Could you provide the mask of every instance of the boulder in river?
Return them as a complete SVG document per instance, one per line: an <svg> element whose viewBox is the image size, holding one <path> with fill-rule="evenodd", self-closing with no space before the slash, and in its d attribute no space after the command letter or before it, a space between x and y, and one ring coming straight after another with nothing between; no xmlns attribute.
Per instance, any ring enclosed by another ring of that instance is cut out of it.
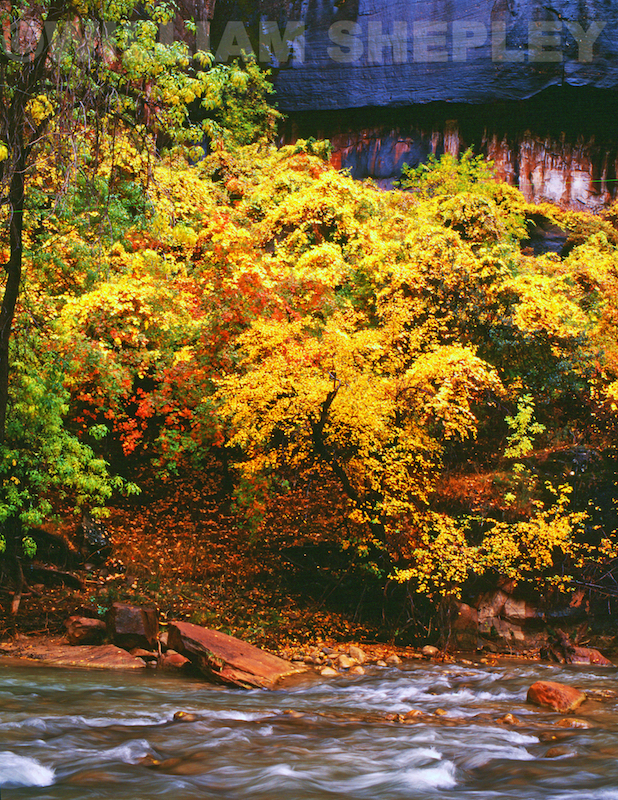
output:
<svg viewBox="0 0 618 800"><path fill-rule="evenodd" d="M154 607L138 606L122 603L114 603L109 610L106 618L107 630L114 643L120 647L129 650L137 647L152 650L157 649L158 619L157 611Z"/></svg>
<svg viewBox="0 0 618 800"><path fill-rule="evenodd" d="M536 681L529 689L527 695L527 702L536 705L550 708L555 711L565 713L573 711L579 707L587 698L585 693L574 687L556 682L546 681Z"/></svg>
<svg viewBox="0 0 618 800"><path fill-rule="evenodd" d="M335 677L339 674L336 669L332 668L333 667L326 666L320 671L320 675L323 677Z"/></svg>
<svg viewBox="0 0 618 800"><path fill-rule="evenodd" d="M279 679L302 670L289 662L222 632L183 622L171 622L168 631L168 646L190 659L210 681L244 688L272 688Z"/></svg>

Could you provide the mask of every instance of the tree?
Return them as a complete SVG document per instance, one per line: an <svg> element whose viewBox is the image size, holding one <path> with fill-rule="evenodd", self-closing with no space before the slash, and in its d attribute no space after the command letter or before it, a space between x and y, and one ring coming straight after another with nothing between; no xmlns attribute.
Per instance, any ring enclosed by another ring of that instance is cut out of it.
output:
<svg viewBox="0 0 618 800"><path fill-rule="evenodd" d="M77 508L100 506L112 491L106 464L62 424L68 409L66 388L58 377L62 370L61 355L44 346L44 339L26 321L28 314L23 314L19 342L13 341L22 281L26 226L30 245L47 235L47 226L71 209L90 218L86 244L97 246L100 254L105 243L114 243L119 227L129 225L143 212L160 142L182 149L196 157L202 152L194 148L206 137L220 137L232 145L236 139L250 140L241 104L249 91L258 104L251 121L255 137L271 131L276 112L264 101L271 87L252 63L212 68L211 55L199 51L191 60L185 42L158 42L158 24L171 21L174 6L163 2L146 3L147 19L139 18L141 10L135 2L73 4L53 0L36 6L24 1L2 6L0 18L4 35L0 64L0 203L4 208L8 254L0 320L0 472L5 476L0 493L0 515L7 551L16 562L19 575L19 542L28 526L39 523L52 510L44 495L53 488L71 494ZM205 122L193 122L189 110L198 103L208 112ZM49 181L37 180L36 167L47 170ZM20 359L19 351L25 347L33 356L28 360ZM26 225L26 215L37 216L37 225ZM31 373L40 372L39 384ZM91 430L102 433L101 425Z"/></svg>

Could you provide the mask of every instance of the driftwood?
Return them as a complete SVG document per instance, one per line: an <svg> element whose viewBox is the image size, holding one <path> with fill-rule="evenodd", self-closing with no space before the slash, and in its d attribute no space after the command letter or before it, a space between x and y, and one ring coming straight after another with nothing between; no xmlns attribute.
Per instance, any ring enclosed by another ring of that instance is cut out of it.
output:
<svg viewBox="0 0 618 800"><path fill-rule="evenodd" d="M553 641L549 643L546 647L542 648L540 653L542 658L559 663L574 664L594 664L604 666L614 666L611 662L596 649L574 645L567 634L560 630L557 630Z"/></svg>

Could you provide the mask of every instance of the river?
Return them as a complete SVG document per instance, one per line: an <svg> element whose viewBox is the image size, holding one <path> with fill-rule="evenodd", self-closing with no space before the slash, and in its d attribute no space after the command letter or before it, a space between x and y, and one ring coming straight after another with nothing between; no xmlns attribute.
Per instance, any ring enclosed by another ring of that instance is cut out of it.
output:
<svg viewBox="0 0 618 800"><path fill-rule="evenodd" d="M155 798L216 800L420 800L428 797L443 800L618 800L618 681L616 669L564 667L518 662L471 666L414 662L400 669L369 667L366 675L325 680L309 676L280 691L243 691L209 686L198 680L146 672L139 674L0 666L0 781L2 800L151 800ZM593 725L588 729L566 729L554 726L560 715L535 709L525 703L527 687L537 679L557 680L612 696L604 701L587 701L576 714ZM430 713L442 708L447 714L412 725L385 721L385 713L404 714L412 708ZM510 711L522 721L522 726L502 725L495 720ZM196 715L196 720L181 722L172 719L179 710ZM548 750L559 747L556 757L547 757Z"/></svg>

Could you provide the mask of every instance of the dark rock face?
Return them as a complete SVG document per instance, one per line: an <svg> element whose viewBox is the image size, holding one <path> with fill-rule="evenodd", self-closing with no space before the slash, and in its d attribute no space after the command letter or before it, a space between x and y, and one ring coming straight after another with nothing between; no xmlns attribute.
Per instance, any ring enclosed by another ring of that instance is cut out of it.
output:
<svg viewBox="0 0 618 800"><path fill-rule="evenodd" d="M463 2L459 0L360 0L336 3L324 0L284 3L287 20L298 20L305 24L304 47L296 43L296 54L278 73L277 84L280 107L288 111L384 106L404 106L437 101L475 103L529 98L550 86L563 85L613 88L618 81L618 11L616 4L595 0L583 4L575 0L567 0L541 5L532 0Z"/></svg>
<svg viewBox="0 0 618 800"><path fill-rule="evenodd" d="M618 99L615 92L594 89L563 86L551 88L528 100L475 105L436 103L399 108L379 108L351 109L347 111L291 112L283 132L284 142L311 136L330 139L334 148L333 165L350 171L356 179L371 177L386 189L399 177L403 163L416 166L432 155L439 157L446 152L456 157L468 147L493 159L498 177L520 188L527 200L538 202L547 200L580 209L598 209L616 198L618 171L618 150L614 121L618 115ZM538 230L531 245L535 250L560 252L564 242L562 232Z"/></svg>
<svg viewBox="0 0 618 800"><path fill-rule="evenodd" d="M618 84L618 3L601 0L562 0L542 5L533 0L478 0L473 4L456 0L245 0L208 0L201 13L210 20L211 47L226 61L225 40L238 48L242 42L231 35L230 23L245 30L244 45L255 52L261 65L274 67L278 106L290 120L283 139L313 136L332 139L335 167L349 169L354 178L372 177L387 189L399 177L403 162L416 166L430 155L457 154L468 146L494 160L498 177L520 188L528 201L549 201L579 209L596 210L616 198L615 88ZM267 25L276 26L279 45L263 33ZM299 23L305 29L301 37L293 34Z"/></svg>
<svg viewBox="0 0 618 800"><path fill-rule="evenodd" d="M157 647L158 617L156 609L152 607L134 606L122 603L113 603L107 614L106 621L108 633L116 645L128 650L138 647L153 651Z"/></svg>

